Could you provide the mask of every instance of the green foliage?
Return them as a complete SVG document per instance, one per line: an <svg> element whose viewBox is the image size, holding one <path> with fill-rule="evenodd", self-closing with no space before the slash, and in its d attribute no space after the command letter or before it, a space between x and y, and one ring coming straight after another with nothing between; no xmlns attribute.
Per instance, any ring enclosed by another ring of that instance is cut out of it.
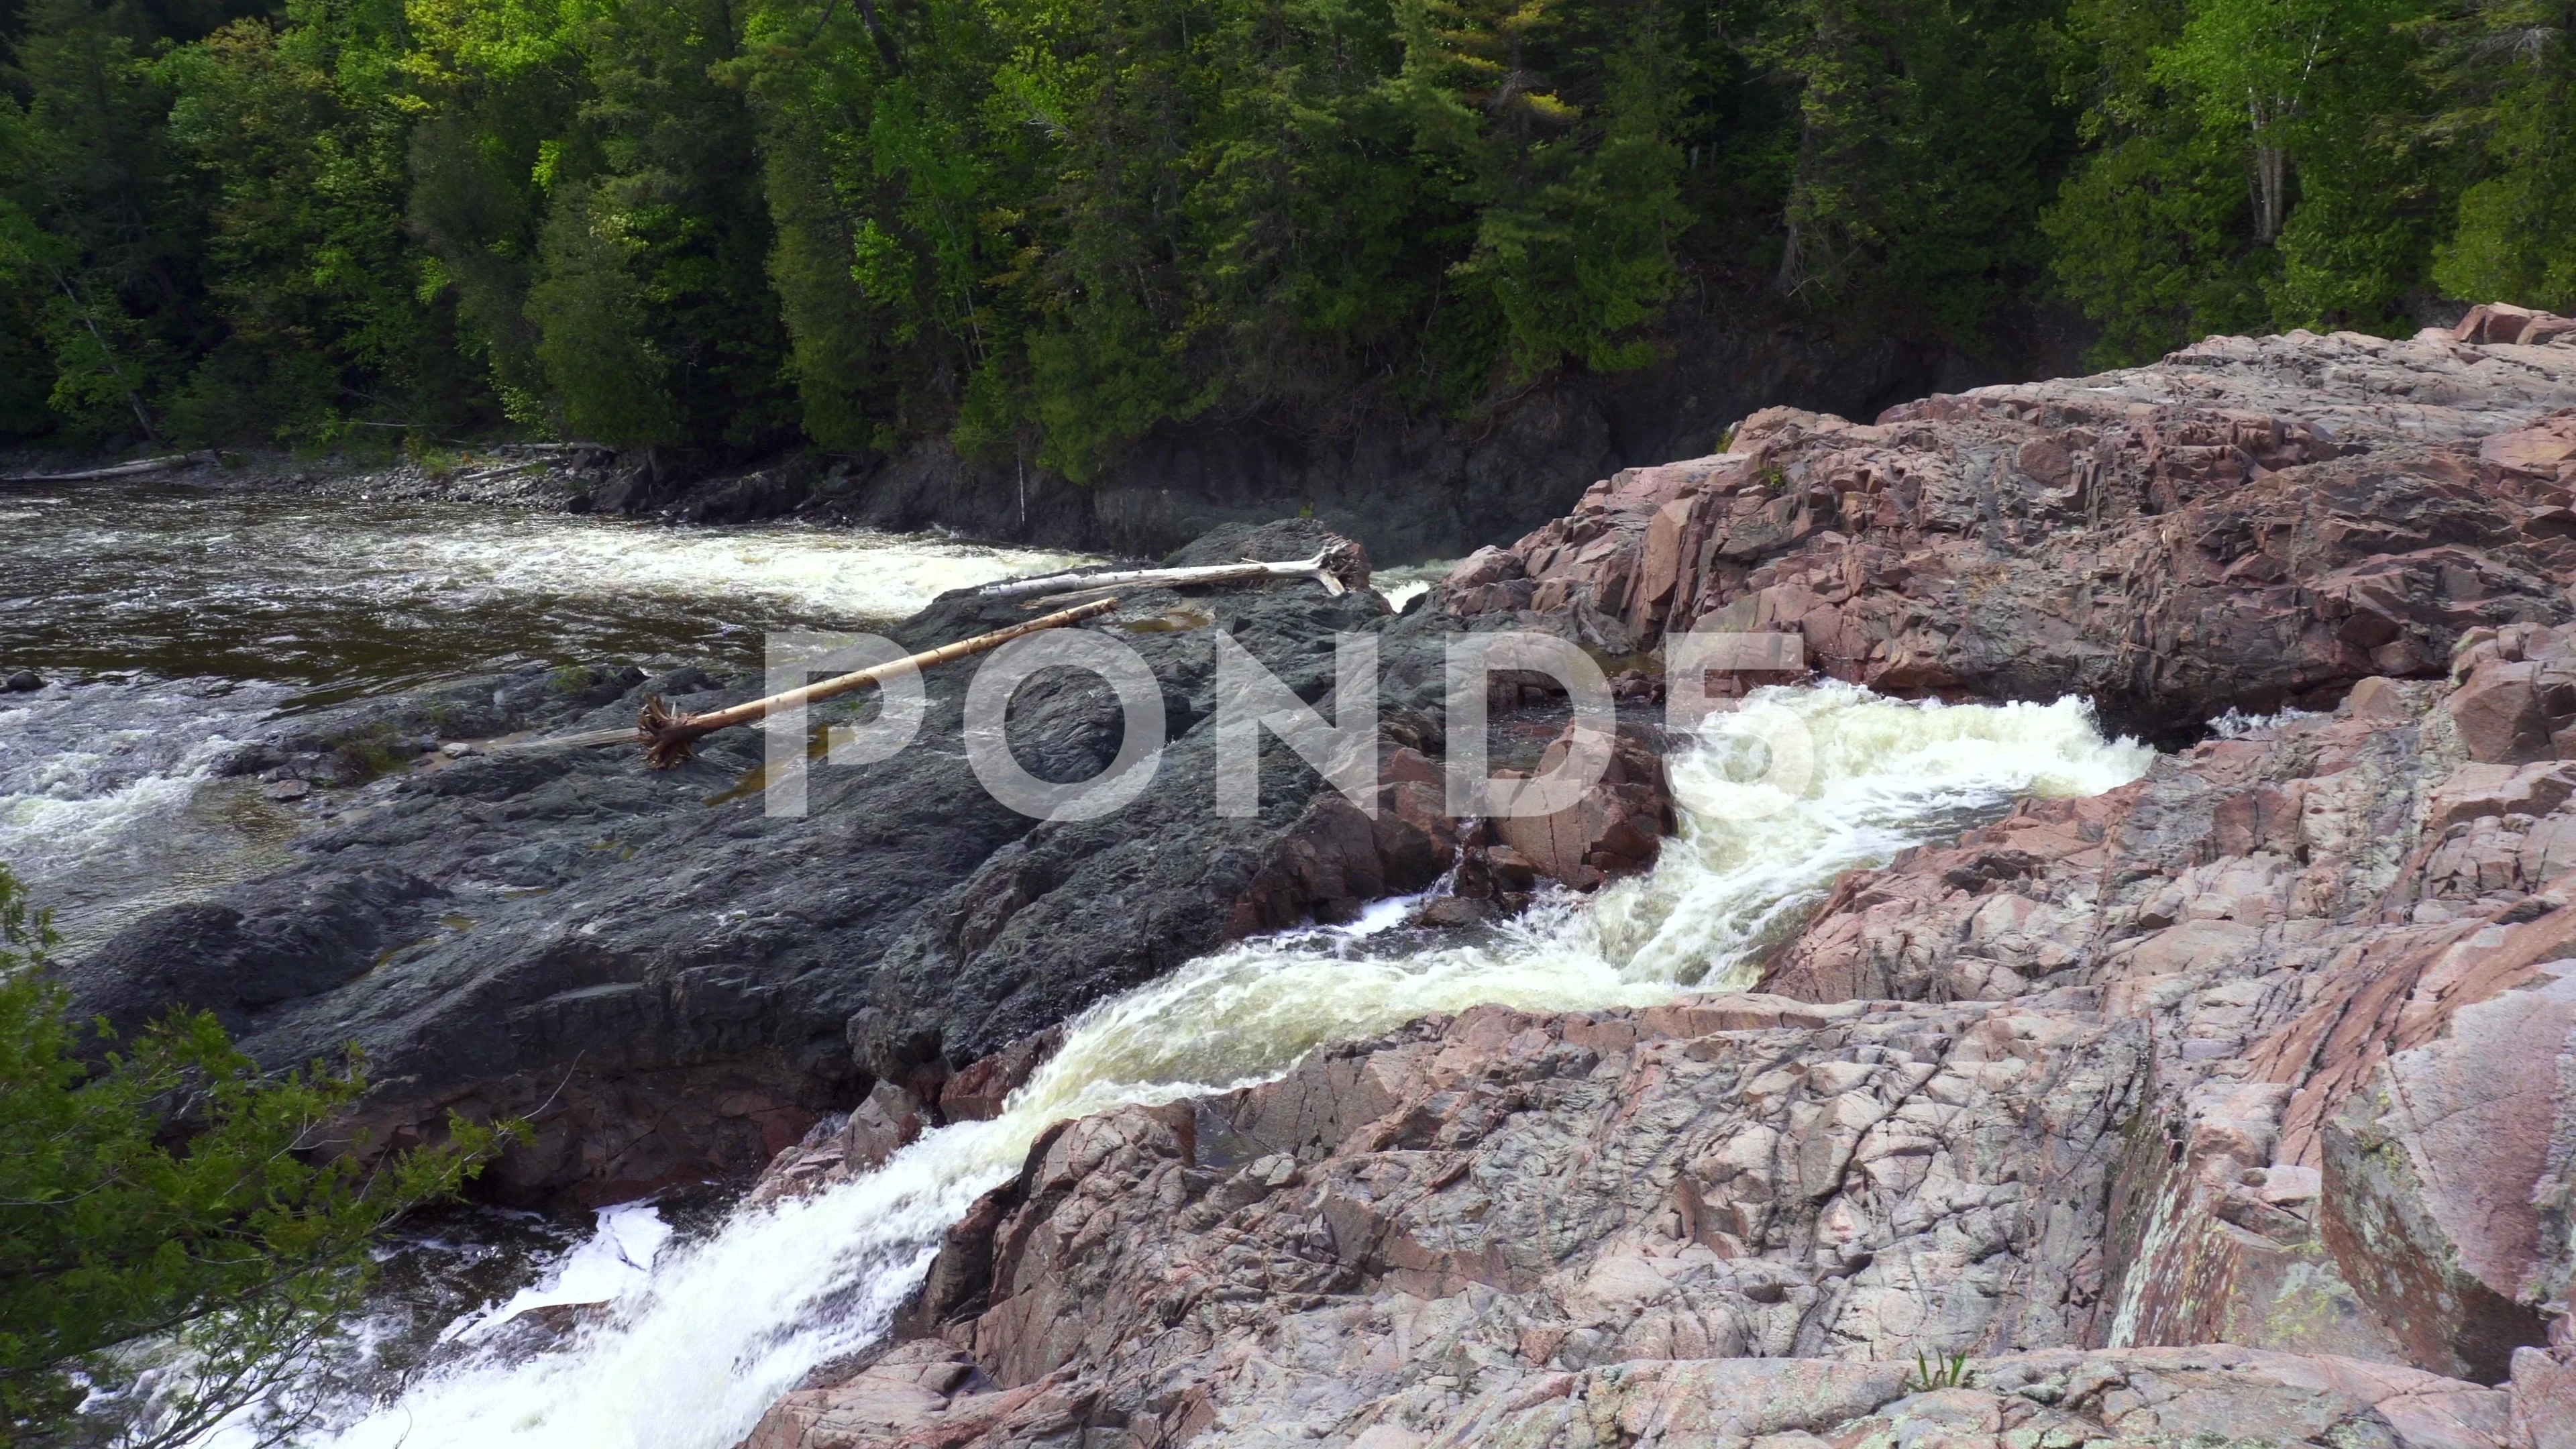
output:
<svg viewBox="0 0 2576 1449"><path fill-rule="evenodd" d="M2432 278L2448 293L2481 299L2500 298L2549 309L2576 307L2576 95L2576 54L2569 49L2576 8L2565 0L2466 0L2425 22L2420 32L2429 43L2425 72L2445 106L2425 129L2429 141L2463 157L2475 176L2459 197L2456 229L2438 247Z"/></svg>
<svg viewBox="0 0 2576 1449"><path fill-rule="evenodd" d="M585 15L578 31L590 88L567 135L540 146L541 183L553 203L540 245L540 277L526 308L544 336L538 351L570 432L623 443L702 440L767 441L788 419L780 377L784 339L762 269L772 235L759 190L759 162L739 92L713 78L735 52L731 16L723 0L653 0L602 7Z"/></svg>
<svg viewBox="0 0 2576 1449"><path fill-rule="evenodd" d="M1903 1385L1907 1393L1918 1393L1968 1386L1975 1375L1968 1367L1968 1355L1964 1352L1928 1357L1918 1349L1914 1368L1909 1373Z"/></svg>
<svg viewBox="0 0 2576 1449"><path fill-rule="evenodd" d="M452 306L459 349L478 365L500 410L516 423L539 426L547 421L546 378L536 353L541 334L526 312L553 168L539 168L550 141L568 129L585 89L565 21L550 0L482 4L479 0L407 0L404 16L410 42L389 85L396 104L415 119L409 146L405 231L418 247L416 295Z"/></svg>
<svg viewBox="0 0 2576 1449"><path fill-rule="evenodd" d="M1406 54L1400 93L1414 117L1417 150L1436 162L1458 211L1475 216L1472 245L1445 271L1453 306L1449 374L1461 384L1476 381L1486 349L1498 350L1506 383L1523 384L1571 358L1602 372L1634 367L1653 357L1636 332L1674 291L1677 279L1670 243L1686 221L1678 192L1684 158L1669 136L1682 71L1671 54L1678 17L1657 0L1585 13L1563 0L1410 0L1397 11ZM1465 387L1451 386L1452 403L1469 401Z"/></svg>
<svg viewBox="0 0 2576 1449"><path fill-rule="evenodd" d="M633 443L670 442L679 436L679 422L669 389L674 368L655 345L641 276L648 249L630 217L588 182L559 182L539 246L540 273L526 301L526 314L539 330L536 351L566 426L575 434Z"/></svg>
<svg viewBox="0 0 2576 1449"><path fill-rule="evenodd" d="M203 238L198 201L160 123L170 98L135 36L120 29L118 14L84 0L33 0L4 76L11 95L0 102L0 278L22 315L33 312L51 376L47 407L61 426L80 436L157 436L160 424L149 401L179 383L188 357L209 338L194 265Z"/></svg>
<svg viewBox="0 0 2576 1449"><path fill-rule="evenodd" d="M452 1119L447 1143L366 1161L366 1143L333 1126L367 1085L355 1058L271 1077L236 1050L210 1015L181 1013L116 1044L65 1017L65 992L39 969L52 937L4 866L0 868L0 1441L51 1435L78 1421L96 1429L123 1419L130 1443L176 1445L285 1382L305 1355L358 1305L372 1273L369 1243L394 1216L421 1203L451 1196L517 1125L483 1126ZM138 1382L154 1366L165 1370L153 1393ZM77 1407L94 1390L101 1396L88 1415Z"/></svg>
<svg viewBox="0 0 2576 1449"><path fill-rule="evenodd" d="M413 757L412 750L391 721L378 720L339 736L332 741L334 757L343 768L362 778L369 778L391 772L409 763Z"/></svg>
<svg viewBox="0 0 2576 1449"><path fill-rule="evenodd" d="M1914 320L1919 329L1966 342L2042 261L2034 226L2063 132L2039 53L2041 30L2056 7L2013 0L1800 0L1774 17L1755 53L1798 90L1798 126L1775 274L1781 292L1825 300L1853 299Z"/></svg>
<svg viewBox="0 0 2576 1449"><path fill-rule="evenodd" d="M1614 372L1654 361L1687 317L1728 313L1980 349L2032 302L2072 301L2101 328L2100 360L2136 361L2213 330L2350 326L2395 333L2430 292L2576 307L2576 141L2569 136L2568 0L273 0L161 0L29 0L0 84L0 433L336 442L507 427L626 443L890 451L942 436L966 453L1085 479L1157 426L1266 415L1332 429L1370 408L1480 415L1553 372Z"/></svg>
<svg viewBox="0 0 2576 1449"><path fill-rule="evenodd" d="M2426 280L2439 227L2456 191L2452 170L2422 146L2414 122L2431 101L2413 65L2422 0L2192 0L2183 4L2075 0L2061 48L2065 89L2089 103L2078 129L2090 146L2045 222L2060 283L2104 328L2100 361L2137 362L2210 332L2343 327L2393 334L2409 330L2403 303Z"/></svg>
<svg viewBox="0 0 2576 1449"><path fill-rule="evenodd" d="M290 0L284 26L241 20L170 56L158 68L176 97L168 119L170 140L202 171L214 198L204 259L209 299L228 331L171 402L173 426L196 439L335 441L354 421L396 426L455 425L471 416L445 317L421 297L402 227L411 121L387 90L402 27L395 0Z"/></svg>
<svg viewBox="0 0 2576 1449"><path fill-rule="evenodd" d="M1680 283L1685 155L1674 137L1701 74L1688 59L1682 14L1655 0L1516 10L1350 0L1292 4L1151 0L1134 8L1012 2L883 10L785 3L753 13L740 69L757 104L778 241L772 255L810 434L852 448L946 427L965 448L1084 476L1129 438L1219 405L1320 404L1364 385L1461 409L1558 366L1627 367L1651 358L1651 327Z"/></svg>
<svg viewBox="0 0 2576 1449"><path fill-rule="evenodd" d="M2113 364L2141 363L2206 334L2259 330L2266 320L2261 282L2272 259L2243 246L2239 234L2246 205L2244 184L2227 146L2188 128L2163 128L2120 138L2096 154L2063 186L2058 203L2041 218L2054 251L2053 268L2062 287L2103 329L2095 360Z"/></svg>

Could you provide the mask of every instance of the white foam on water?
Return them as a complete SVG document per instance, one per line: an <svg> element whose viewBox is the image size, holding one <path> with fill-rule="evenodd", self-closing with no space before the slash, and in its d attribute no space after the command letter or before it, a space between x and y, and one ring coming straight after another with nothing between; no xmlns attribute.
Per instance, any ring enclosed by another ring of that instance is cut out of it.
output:
<svg viewBox="0 0 2576 1449"><path fill-rule="evenodd" d="M1048 572L1092 561L1084 555L983 545L941 538L793 525L754 525L722 529L677 529L636 522L486 515L442 520L439 529L401 540L407 551L402 572L386 576L387 592L446 599L651 596L764 600L779 608L830 619L894 619L913 613L944 591L1020 574ZM364 549L366 541L334 546L316 538L316 546Z"/></svg>
<svg viewBox="0 0 2576 1449"><path fill-rule="evenodd" d="M475 1341L521 1315L545 1307L609 1303L644 1283L655 1259L676 1231L648 1200L599 1208L594 1233L560 1260L536 1283L520 1290L508 1300L454 1320L438 1337L440 1341Z"/></svg>
<svg viewBox="0 0 2576 1449"><path fill-rule="evenodd" d="M2214 738L2231 740L2245 738L2258 732L2304 722L2332 719L2331 712L2311 711L2287 708L2268 714L2259 713L2249 714L2232 704L2225 712L2206 721L2206 727Z"/></svg>
<svg viewBox="0 0 2576 1449"><path fill-rule="evenodd" d="M728 1447L812 1369L878 1338L927 1269L942 1234L982 1193L1015 1173L1034 1138L1051 1123L1128 1104L1152 1104L1269 1079L1317 1044L1369 1036L1423 1015L1490 1003L1558 1011L1647 1005L1671 999L1692 983L1740 983L1756 953L1847 870L1881 862L1897 849L1956 830L2019 794L2092 794L2136 778L2153 758L2143 746L2102 741L2080 704L1942 708L1885 701L1845 686L1758 692L1774 737L1805 730L1812 767L1794 786L1750 778L1734 727L1720 723L1674 769L1685 826L1652 873L1584 900L1556 896L1481 944L1435 946L1402 955L1353 954L1369 936L1311 930L1237 944L1091 1009L1069 1024L1065 1046L989 1120L929 1132L872 1173L800 1201L741 1211L707 1241L669 1251L602 1325L559 1352L450 1367L327 1438L341 1446L494 1449L504 1445Z"/></svg>
<svg viewBox="0 0 2576 1449"><path fill-rule="evenodd" d="M219 496L179 499L156 496L100 503L47 520L42 553L86 607L106 615L163 609L174 599L199 600L292 616L320 604L442 614L476 603L655 600L738 609L747 601L818 620L896 619L913 613L943 590L1094 561L1088 555L975 543L933 534L905 535L786 522L680 528L643 521L446 504ZM129 564L155 576L129 580Z"/></svg>
<svg viewBox="0 0 2576 1449"><path fill-rule="evenodd" d="M1389 567L1373 571L1372 584L1391 607L1399 612L1416 597L1428 592L1455 570L1460 561L1452 559Z"/></svg>
<svg viewBox="0 0 2576 1449"><path fill-rule="evenodd" d="M0 859L54 912L71 945L78 946L149 908L235 879L275 861L263 848L283 839L292 822L258 806L242 786L245 808L221 819L193 818L214 769L287 693L283 688L178 682L130 685L107 683L56 684L31 694L0 696Z"/></svg>

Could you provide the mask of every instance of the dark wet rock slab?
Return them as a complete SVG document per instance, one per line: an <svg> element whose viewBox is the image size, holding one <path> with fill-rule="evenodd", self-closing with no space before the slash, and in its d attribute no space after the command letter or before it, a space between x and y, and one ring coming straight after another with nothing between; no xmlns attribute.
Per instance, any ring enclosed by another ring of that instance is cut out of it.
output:
<svg viewBox="0 0 2576 1449"><path fill-rule="evenodd" d="M764 813L761 732L723 731L679 769L647 771L634 748L512 748L526 738L628 727L649 695L700 711L757 695L760 682L684 669L653 677L609 666L472 679L274 723L230 768L314 785L300 863L282 873L146 916L64 969L82 1005L127 1028L176 1003L212 1009L260 1059L284 1066L360 1046L378 1084L366 1121L380 1144L439 1132L446 1112L533 1114L541 1133L496 1174L503 1195L610 1197L756 1166L891 1073L933 1095L948 1073L1241 932L1241 899L1325 785L1280 747L1267 748L1259 815L1228 820L1213 808L1214 638L1223 631L1312 704L1333 688L1337 632L1383 632L1390 710L1421 711L1447 624L1419 613L1399 621L1366 589L1334 597L1304 582L1261 589L1138 592L1104 629L1146 659L1162 688L1166 752L1143 798L1098 821L1040 824L997 803L973 774L960 740L969 665L931 671L924 724L909 749L866 767L813 766L803 818ZM1086 780L1113 760L1123 734L1113 695L1096 676L1051 670L1023 685L1011 714L1014 757L1043 780ZM888 631L905 648L925 648L1029 618L1018 602L955 594ZM1309 557L1329 536L1309 520L1211 541L1227 556ZM1308 909L1292 889L1278 908Z"/></svg>

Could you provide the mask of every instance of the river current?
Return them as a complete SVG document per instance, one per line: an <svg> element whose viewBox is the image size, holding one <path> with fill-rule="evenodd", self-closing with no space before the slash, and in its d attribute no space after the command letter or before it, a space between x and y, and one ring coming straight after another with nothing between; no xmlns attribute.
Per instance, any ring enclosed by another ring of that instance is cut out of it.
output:
<svg viewBox="0 0 2576 1449"><path fill-rule="evenodd" d="M150 908L281 865L296 818L263 802L251 783L209 779L209 767L252 726L273 714L520 663L699 661L756 666L769 628L855 628L905 617L943 590L1084 561L1078 555L789 524L690 528L463 504L217 492L161 484L0 485L0 676L29 669L49 682L35 693L0 693L0 852L77 949Z"/></svg>
<svg viewBox="0 0 2576 1449"><path fill-rule="evenodd" d="M2093 794L2136 778L2153 758L2142 746L2104 739L2080 703L1986 707L1907 704L1831 685L1763 691L1739 714L1718 717L1673 763L1682 827L1652 872L1585 897L1550 896L1521 919L1468 945L1402 926L1404 903L1383 904L1354 923L1245 941L1087 1011L998 1119L933 1130L873 1173L798 1201L704 1214L695 1232L658 1231L650 1207L612 1210L587 1241L530 1266L439 1330L451 1346L399 1377L336 1367L309 1444L724 1449L812 1371L877 1339L924 1272L945 1228L1015 1169L1039 1131L1065 1117L1236 1087L1277 1075L1311 1047L1486 1002L1550 1011L1646 1006L1694 989L1739 988L1842 874L1992 817L2020 796ZM190 769L229 727L313 700L518 658L594 658L625 652L754 655L765 624L845 625L904 611L940 588L1058 562L1052 556L816 530L671 530L460 509L182 496L137 490L39 501L0 495L0 663L66 676L35 695L0 696L0 859L33 861L39 887L102 918L129 910L135 892L174 898L283 855L285 830L219 802ZM593 1321L549 1348L476 1347L512 1311L591 1301ZM140 836L190 818L213 845L184 880ZM1790 748L1801 769L1753 778L1746 740L1771 759ZM188 653L198 615L212 620L204 654ZM246 1422L216 1439L254 1442Z"/></svg>

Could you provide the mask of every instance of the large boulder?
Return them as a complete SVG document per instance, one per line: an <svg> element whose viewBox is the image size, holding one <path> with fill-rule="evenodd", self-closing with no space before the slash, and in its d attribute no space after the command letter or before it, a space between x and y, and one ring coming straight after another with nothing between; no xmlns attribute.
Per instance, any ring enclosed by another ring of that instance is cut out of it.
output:
<svg viewBox="0 0 2576 1449"><path fill-rule="evenodd" d="M1282 1081L1219 1098L1116 1112L1044 1134L1021 1171L951 1230L900 1340L872 1362L782 1398L747 1441L761 1449L1037 1445L1079 1424L1115 1423L1128 1443L1426 1445L1599 1443L2101 1445L2198 1443L2504 1449L2514 1394L2393 1364L2229 1346L2091 1348L2070 1343L2100 1289L2108 1160L2092 1152L2137 1088L2143 1041L2060 1004L1824 1008L1737 994L1646 1011L1532 1017L1488 1007L1310 1057Z"/></svg>
<svg viewBox="0 0 2576 1449"><path fill-rule="evenodd" d="M2509 1413L2502 1393L2434 1376L2329 1358L2302 1358L2220 1347L2015 1354L1959 1362L1960 1384L1925 1384L1921 1366L1808 1358L1661 1359L1559 1372L1487 1367L1484 1393L1369 1404L1320 1441L1360 1449L1443 1449L1472 1445L1582 1445L1627 1442L1811 1449L1825 1445L1933 1445L1977 1449L2059 1444L2138 1449L2177 1444L2260 1444L2276 1449L2495 1449ZM985 1449L1056 1442L1102 1414L1102 1396L1072 1372L1005 1389L979 1373L971 1355L931 1340L905 1344L842 1384L792 1393L763 1419L745 1449L892 1449L936 1445ZM1239 1389L1196 1400L1191 1442L1219 1447L1264 1442L1250 1420L1273 1405Z"/></svg>
<svg viewBox="0 0 2576 1449"><path fill-rule="evenodd" d="M2463 748L2473 762L2518 764L2561 757L2560 731L2569 731L2568 745L2576 746L2576 630L2525 625L2469 631L2458 643L2450 670L2459 685L2444 703Z"/></svg>
<svg viewBox="0 0 2576 1449"><path fill-rule="evenodd" d="M2176 731L2223 712L2331 700L2364 676L2438 677L2471 630L2568 619L2562 580L2576 554L2563 462L2576 392L2576 346L2516 347L2509 356L2431 336L2410 342L2297 333L2272 339L2213 338L2144 369L1929 398L1887 410L1872 424L1781 408L1747 417L1721 455L1622 472L1595 485L1566 518L1465 562L1439 590L1451 612L1547 622L1620 653L1682 628L1796 632L1816 668L1890 692L2025 698L2084 692L2135 725ZM2507 724L2507 752L2533 747Z"/></svg>
<svg viewBox="0 0 2576 1449"><path fill-rule="evenodd" d="M1539 875L1580 890L1593 890L1609 878L1650 868L1659 853L1661 840L1676 828L1675 810L1664 765L1666 746L1657 727L1632 721L1621 724L1612 736L1602 777L1570 806L1546 815L1506 816L1493 821L1493 832ZM1563 764L1576 746L1572 724L1547 745L1530 776L1543 775Z"/></svg>

